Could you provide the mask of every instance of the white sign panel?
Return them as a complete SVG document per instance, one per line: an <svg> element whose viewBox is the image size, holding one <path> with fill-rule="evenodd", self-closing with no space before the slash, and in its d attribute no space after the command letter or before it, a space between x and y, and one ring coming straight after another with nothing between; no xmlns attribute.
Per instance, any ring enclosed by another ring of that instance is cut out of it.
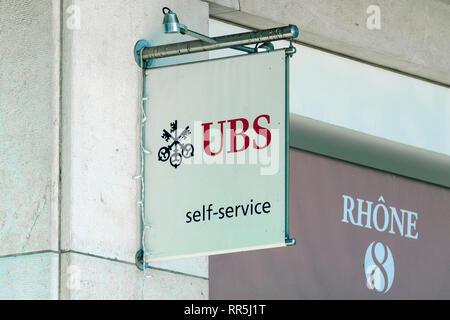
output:
<svg viewBox="0 0 450 320"><path fill-rule="evenodd" d="M146 157L145 177L146 181L146 223L152 227L145 229L145 247L149 261L285 246L286 178L286 84L285 51L270 52L152 69L147 70L147 89L148 95L146 131L146 148L151 151Z"/></svg>

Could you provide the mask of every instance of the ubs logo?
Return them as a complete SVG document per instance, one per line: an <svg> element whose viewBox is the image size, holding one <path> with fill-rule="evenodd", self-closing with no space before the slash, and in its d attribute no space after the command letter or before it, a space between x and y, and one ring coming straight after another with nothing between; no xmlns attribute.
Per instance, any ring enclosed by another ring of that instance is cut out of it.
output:
<svg viewBox="0 0 450 320"><path fill-rule="evenodd" d="M270 116L263 114L254 119L252 127L250 130L251 122L244 118L240 118L229 120L217 121L221 129L211 128L214 122L202 123L203 141L203 151L204 155L211 157L217 156L223 153L229 154L242 152L248 149L261 150L268 148L272 141L272 132L263 126L265 122L270 125ZM187 159L194 156L194 145L186 141L191 134L189 125L183 130L178 130L178 121L174 120L170 125L169 131L164 129L161 137L169 144L160 148L158 154L158 160L162 162L169 161L170 165L176 169L181 165L183 158ZM212 151L211 144L211 131L217 131L220 135L218 140L219 144L218 143ZM224 143L224 132L226 129L229 134L229 150L225 150ZM263 142L259 141L258 137L263 137ZM241 144L238 148L238 138ZM229 125L229 129L225 128ZM197 148L200 145L196 144Z"/></svg>
<svg viewBox="0 0 450 320"><path fill-rule="evenodd" d="M194 146L189 143L184 144L180 141L186 140L191 133L189 126L188 126L178 135L178 123L176 119L174 122L170 123L170 132L164 129L161 137L170 144L159 149L158 156L158 160L164 162L168 160L171 165L176 169L182 162L182 158L189 158L194 156Z"/></svg>
<svg viewBox="0 0 450 320"><path fill-rule="evenodd" d="M366 250L364 263L367 282L366 282L368 289L375 290L381 293L387 293L391 287L394 279L395 267L392 253L388 246L380 242L373 241Z"/></svg>

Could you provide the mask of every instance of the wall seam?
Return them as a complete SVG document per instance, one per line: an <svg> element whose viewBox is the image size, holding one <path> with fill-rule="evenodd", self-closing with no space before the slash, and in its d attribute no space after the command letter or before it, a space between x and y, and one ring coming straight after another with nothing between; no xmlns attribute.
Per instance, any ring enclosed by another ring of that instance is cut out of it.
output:
<svg viewBox="0 0 450 320"><path fill-rule="evenodd" d="M115 262L129 265L136 267L135 263L123 260L110 258L97 255L78 251L72 250L63 250L59 252L61 253L59 254L65 254L69 253L76 254L98 259L105 260L112 262ZM204 280L209 280L208 278L191 274L180 272L162 268L152 267L150 265L149 269L154 270L161 271L169 273L187 276Z"/></svg>
<svg viewBox="0 0 450 320"><path fill-rule="evenodd" d="M26 256L42 254L50 253L59 254L59 251L51 250L41 250L39 251L35 251L20 253L16 253L5 255L0 256L0 259L7 258L19 257Z"/></svg>
<svg viewBox="0 0 450 320"><path fill-rule="evenodd" d="M61 253L61 214L62 182L62 126L63 122L62 111L62 104L63 64L63 10L64 6L63 4L63 0L59 0L60 10L60 17L59 21L60 27L60 39L59 43L60 47L59 58L59 119L59 170L58 211L58 276L58 300L61 300L61 286L62 276Z"/></svg>
<svg viewBox="0 0 450 320"><path fill-rule="evenodd" d="M51 253L60 255L59 256L60 261L63 254L76 254L89 257L105 260L112 262L115 262L135 266L135 263L123 260L110 258L88 253L78 251L74 250L57 250L59 251L51 250L42 250L40 251L36 251L21 253L0 256L0 259L6 258L10 258L28 256L35 255ZM196 278L204 280L209 280L209 278L191 274L175 271L163 268L153 267L150 266L149 269L154 270L180 275Z"/></svg>

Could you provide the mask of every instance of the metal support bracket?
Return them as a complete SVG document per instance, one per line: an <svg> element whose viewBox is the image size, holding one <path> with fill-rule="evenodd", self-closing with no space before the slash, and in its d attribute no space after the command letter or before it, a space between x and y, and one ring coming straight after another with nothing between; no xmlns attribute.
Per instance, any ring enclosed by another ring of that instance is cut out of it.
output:
<svg viewBox="0 0 450 320"><path fill-rule="evenodd" d="M291 247L289 246L294 246L296 243L296 239L294 238L286 238L285 240L286 246Z"/></svg>
<svg viewBox="0 0 450 320"><path fill-rule="evenodd" d="M153 59L144 60L141 56L141 54L144 48L149 48L151 47L148 41L142 39L137 42L136 43L133 51L136 63L137 63L140 68L144 68L145 69L149 68L152 64L153 63Z"/></svg>
<svg viewBox="0 0 450 320"><path fill-rule="evenodd" d="M135 256L135 263L138 269L142 271L144 271L144 253L143 249L139 249L141 250L138 250ZM147 269L149 268L149 264L147 263L146 262L145 269Z"/></svg>
<svg viewBox="0 0 450 320"><path fill-rule="evenodd" d="M292 45L292 41L290 41L290 45L285 51L286 54L289 55L290 58L292 58L292 57L296 52L297 51L295 47Z"/></svg>
<svg viewBox="0 0 450 320"><path fill-rule="evenodd" d="M212 37L212 38L201 35L201 40L196 40L192 41L175 43L171 44L158 46L149 48L145 47L142 53L142 57L145 61L153 59L158 59L168 57L209 51L214 50L230 48L252 53L258 52L255 48L246 47L246 45L265 44L266 50L270 51L272 46L267 43L274 41L283 40L289 40L297 38L299 33L298 28L294 25L289 25L283 27L264 30L253 31L244 33L234 34L224 36Z"/></svg>

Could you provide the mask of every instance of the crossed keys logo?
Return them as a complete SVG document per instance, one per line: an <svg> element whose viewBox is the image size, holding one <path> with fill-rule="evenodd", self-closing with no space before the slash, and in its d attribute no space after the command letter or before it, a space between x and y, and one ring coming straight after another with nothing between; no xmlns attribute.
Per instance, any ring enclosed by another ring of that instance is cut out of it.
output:
<svg viewBox="0 0 450 320"><path fill-rule="evenodd" d="M168 160L175 169L181 165L183 157L188 159L194 155L194 148L192 144L184 144L179 140L185 140L191 133L188 125L178 136L178 124L176 119L174 122L170 123L170 133L164 129L163 131L162 138L170 144L161 148L158 153L158 160L164 162Z"/></svg>

